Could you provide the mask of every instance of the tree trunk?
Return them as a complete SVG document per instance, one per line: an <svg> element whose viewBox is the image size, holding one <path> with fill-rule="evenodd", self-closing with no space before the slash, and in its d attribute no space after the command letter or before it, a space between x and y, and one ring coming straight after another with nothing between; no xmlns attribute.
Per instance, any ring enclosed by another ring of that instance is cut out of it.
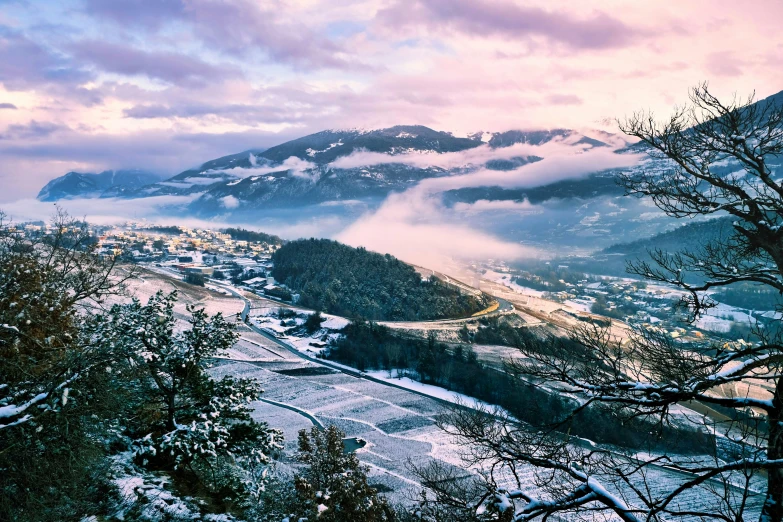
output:
<svg viewBox="0 0 783 522"><path fill-rule="evenodd" d="M760 520L760 522L778 522L783 521L783 469L774 466L768 470L768 489ZM768 416L769 428L769 436L767 454L767 459L778 459L783 458L783 440L782 411L783 379L778 379L773 400L773 409Z"/></svg>
<svg viewBox="0 0 783 522"><path fill-rule="evenodd" d="M176 429L175 416L176 394L172 393L167 396L167 430L172 431Z"/></svg>

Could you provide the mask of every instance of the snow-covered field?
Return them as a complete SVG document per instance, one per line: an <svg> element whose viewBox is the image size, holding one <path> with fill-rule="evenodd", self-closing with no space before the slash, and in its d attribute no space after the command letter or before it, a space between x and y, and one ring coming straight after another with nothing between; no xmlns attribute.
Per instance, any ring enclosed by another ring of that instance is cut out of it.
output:
<svg viewBox="0 0 783 522"><path fill-rule="evenodd" d="M140 277L128 281L127 285L129 293L144 303L157 292L161 290L166 293L176 290L178 294L178 301L175 307L175 312L180 319L188 316L186 305L192 305L205 308L206 312L211 315L221 312L226 318L232 318L242 311L244 306L243 302L230 294L226 295L225 291L218 292L209 288L196 286L185 283L168 275L141 268ZM113 298L112 302L126 302L130 298Z"/></svg>
<svg viewBox="0 0 783 522"><path fill-rule="evenodd" d="M228 361L212 369L216 376L230 374L240 377L253 377L259 380L264 391L263 398L298 408L316 417L325 425L334 424L345 432L347 437L360 437L368 441L368 445L357 452L361 460L370 466L371 482L383 485L393 490L389 495L396 501L403 501L417 490L416 478L407 467L408 458L420 465L432 460L435 455L452 455L446 464L454 465L459 448L441 434L433 420L443 409L438 402L415 394L337 372L308 375L285 375L254 365ZM283 427L288 439L300 429L311 424L304 416L269 405L258 405L255 418L268 422L272 426L281 426L275 421L289 423ZM307 373L304 369L316 366L309 363L302 363L299 373ZM271 417L264 418L265 413Z"/></svg>
<svg viewBox="0 0 783 522"><path fill-rule="evenodd" d="M401 386L410 390L422 393L456 404L467 405L473 407L492 408L492 405L463 394L454 392L441 387L422 383L404 376L400 376L396 370L393 370L390 377L390 372L384 371L369 371L364 373L374 378L389 382L398 386Z"/></svg>
<svg viewBox="0 0 783 522"><path fill-rule="evenodd" d="M564 304L573 309L583 312L589 313L591 309L592 303L591 301L584 299L571 299L564 301Z"/></svg>
<svg viewBox="0 0 783 522"><path fill-rule="evenodd" d="M312 426L311 416L324 425L334 424L346 433L346 437L360 437L369 443L356 454L370 469L370 483L388 488L387 496L394 502L410 502L415 499L419 485L409 463L421 466L437 460L447 467L459 468L459 474L471 472L459 456L467 449L436 426L435 418L444 411L444 406L438 399L471 405L476 401L438 387L425 385L406 378L398 379L385 372L367 372L369 376L408 389L401 389L348 374L304 360L291 351L240 323L240 340L229 352L228 357L210 370L216 377L229 374L238 377L252 377L258 379L264 391L262 398L278 404L259 401L253 404L253 418L283 430L288 451L295 448L297 431ZM251 302L250 320L257 326L286 337L285 342L301 352L317 353L327 341L349 322L343 318L324 314L322 329L310 336L291 336L289 330L303 324L310 311L285 305L243 292L244 297ZM219 311L230 317L242 311L245 302L221 288L217 289L193 287L159 273L145 272L140 280L130 283L130 290L143 301L160 289L167 291L175 288L181 293L176 312L185 318L185 304L203 305L211 315ZM655 484L660 488L670 488L683 478L680 474L656 468ZM708 492L697 489L681 498L682 509L709 503ZM531 468L521 468L520 473L524 488L533 491L537 489L535 471ZM119 477L132 495L140 486L138 477ZM282 319L276 316L280 308L291 308L298 316ZM625 485L609 485L612 489L630 497L631 493Z"/></svg>

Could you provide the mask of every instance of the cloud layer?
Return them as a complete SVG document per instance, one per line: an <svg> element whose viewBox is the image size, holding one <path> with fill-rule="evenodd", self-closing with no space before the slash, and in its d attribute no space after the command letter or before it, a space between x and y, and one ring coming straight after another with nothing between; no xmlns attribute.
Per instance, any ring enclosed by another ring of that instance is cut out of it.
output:
<svg viewBox="0 0 783 522"><path fill-rule="evenodd" d="M529 258L542 255L537 249L505 241L461 223L449 219L437 196L420 189L413 189L403 193L391 195L378 210L367 214L348 227L335 238L352 246L362 246L371 250L392 254L406 261L430 268L445 269L452 259L467 260L494 258L507 259Z"/></svg>
<svg viewBox="0 0 783 522"><path fill-rule="evenodd" d="M470 225L472 216L479 213L498 212L514 213L515 217L540 213L541 209L525 201L479 200L472 204L458 203L448 210L442 203L441 195L444 191L470 187L495 186L506 188L531 188L564 180L580 178L602 170L634 166L644 158L633 154L618 154L608 147L586 148L582 145L560 141L554 141L540 146L524 145L520 148L532 155L547 155L541 161L524 165L509 171L498 171L481 168L466 174L425 179L409 190L389 196L377 210L368 212L339 235L338 239L349 244L383 252L389 252L407 261L429 267L445 269L453 259L467 261L491 258L508 259L539 257L544 254L536 248L502 240ZM473 153L472 157L486 158L495 151L488 149ZM462 155L464 160L469 151L454 154L447 161L454 161L454 157Z"/></svg>
<svg viewBox="0 0 783 522"><path fill-rule="evenodd" d="M349 0L339 5L323 0L264 2L245 0L66 0L59 2L3 2L0 23L0 179L6 200L33 195L48 180L69 170L98 171L109 168L141 167L173 174L219 156L272 145L326 128L385 127L400 124L418 124L456 132L501 131L510 129L612 127L611 119L648 108L663 116L699 81L709 80L718 95L756 91L761 98L783 89L783 37L779 30L783 4L775 0L758 0L752 9L728 0L692 0L668 7L654 0L551 1L489 0ZM378 159L357 154L345 162L371 162ZM464 158L444 156L452 165Z"/></svg>

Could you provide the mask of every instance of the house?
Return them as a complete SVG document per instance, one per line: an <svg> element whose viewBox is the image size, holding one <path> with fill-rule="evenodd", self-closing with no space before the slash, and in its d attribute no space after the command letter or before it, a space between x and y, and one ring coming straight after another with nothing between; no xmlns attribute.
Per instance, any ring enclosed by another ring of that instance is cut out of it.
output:
<svg viewBox="0 0 783 522"><path fill-rule="evenodd" d="M267 278L263 277L256 277L243 281L243 284L254 288L263 287L267 284Z"/></svg>
<svg viewBox="0 0 783 522"><path fill-rule="evenodd" d="M187 273L192 273L199 274L205 276L212 276L214 273L214 267L198 266L191 266L189 267L185 267L184 272Z"/></svg>

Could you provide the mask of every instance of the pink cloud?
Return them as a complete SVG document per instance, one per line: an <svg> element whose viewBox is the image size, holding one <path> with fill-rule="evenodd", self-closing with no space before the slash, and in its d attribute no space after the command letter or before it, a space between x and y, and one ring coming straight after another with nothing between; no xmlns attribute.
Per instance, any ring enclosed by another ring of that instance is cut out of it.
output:
<svg viewBox="0 0 783 522"><path fill-rule="evenodd" d="M440 130L463 132L565 127L583 128L646 108L664 117L676 103L684 103L690 86L707 79L720 98L757 91L759 99L783 90L783 68L779 67L783 38L779 28L783 2L759 0L753 9L728 0L696 0L670 5L650 0L550 1L469 0L351 1L347 7L322 0L268 3L245 0L64 0L62 10L37 9L35 2L13 2L17 26L0 26L0 98L19 110L0 110L0 129L18 129L34 120L73 129L71 133L8 133L0 146L0 181L9 194L34 194L46 178L78 165L99 168L146 166L171 172L214 157L278 143L327 128L421 124ZM76 13L65 32L60 12ZM350 25L349 34L333 29Z"/></svg>
<svg viewBox="0 0 783 522"><path fill-rule="evenodd" d="M735 77L743 74L743 69L744 61L737 58L730 52L719 52L709 54L706 59L706 66L708 71L717 76L724 77Z"/></svg>

